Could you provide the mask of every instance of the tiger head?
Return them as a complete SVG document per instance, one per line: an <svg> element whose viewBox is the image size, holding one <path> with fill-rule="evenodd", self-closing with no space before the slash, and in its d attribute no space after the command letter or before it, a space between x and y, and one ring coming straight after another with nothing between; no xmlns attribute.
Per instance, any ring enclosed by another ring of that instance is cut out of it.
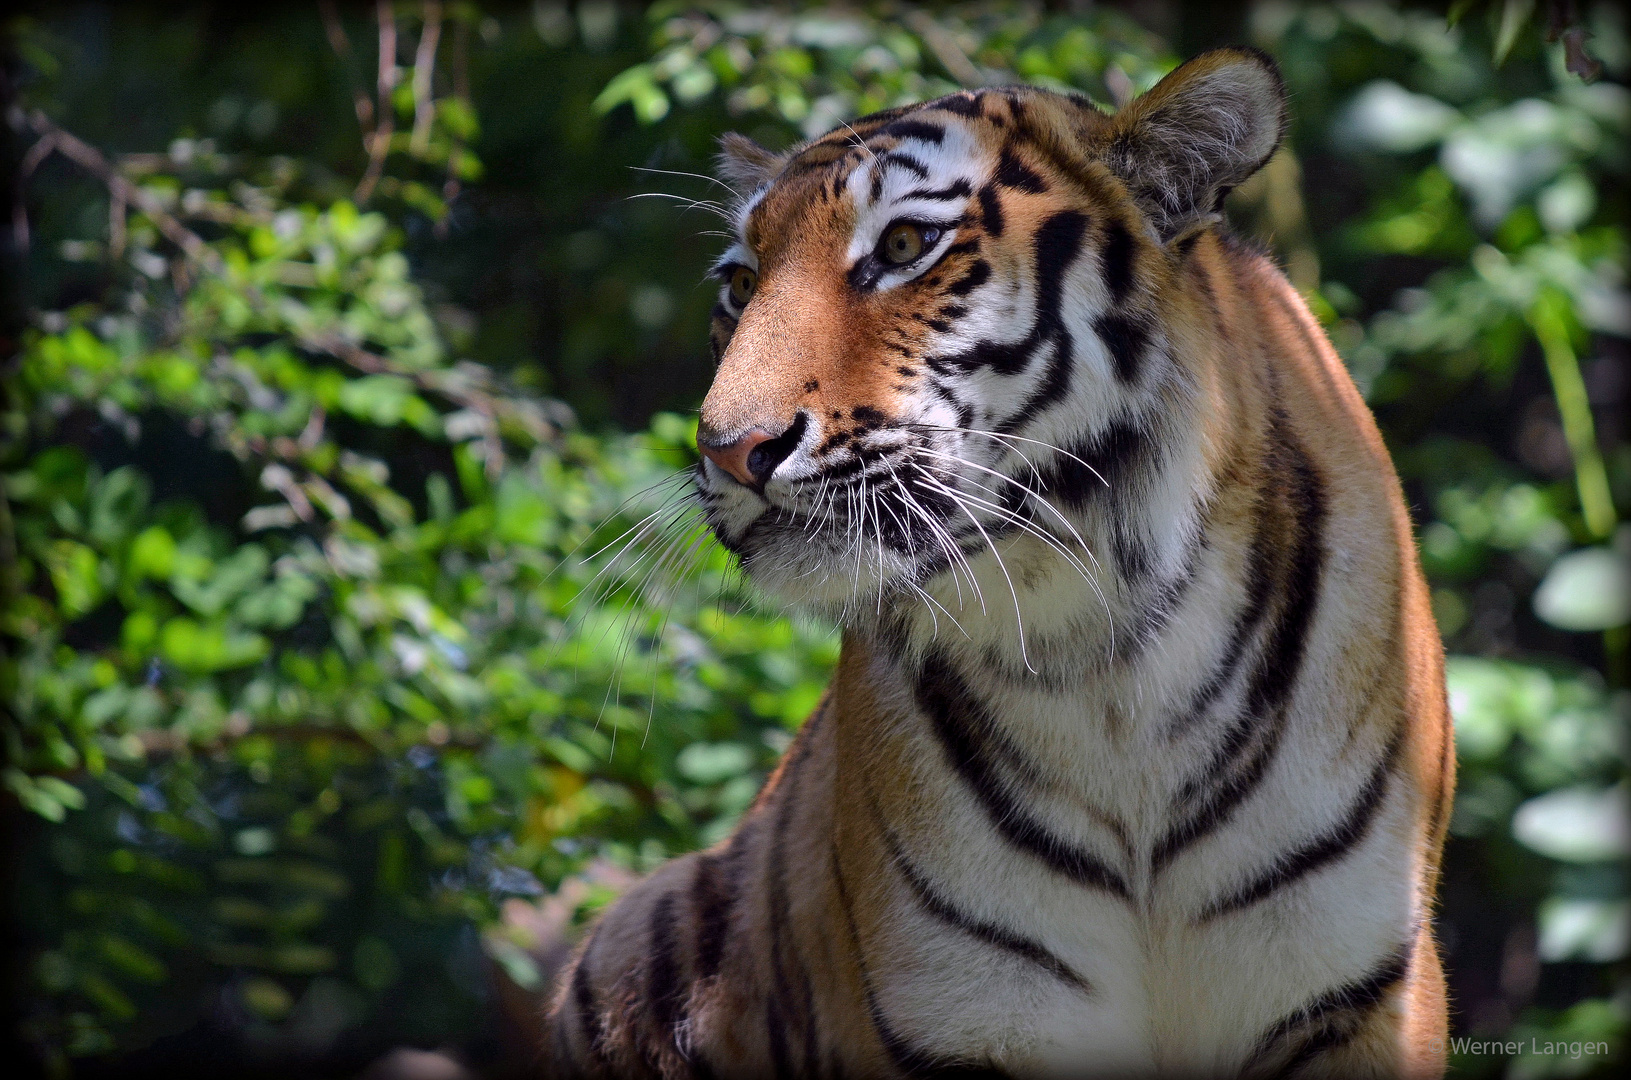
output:
<svg viewBox="0 0 1631 1080"><path fill-rule="evenodd" d="M698 485L710 526L758 584L794 603L842 618L924 586L1005 537L1049 534L1066 555L1073 548L1040 500L1084 479L1061 468L1072 458L1091 468L1091 446L1167 425L1197 391L1170 314L1192 246L1219 220L1223 195L1268 161L1286 125L1283 87L1271 60L1255 51L1229 49L1198 56L1112 116L1080 97L1015 86L962 93L870 116L778 155L736 135L724 139L721 173L740 195L734 242L715 266L721 285L710 336L718 371L700 412Z"/></svg>

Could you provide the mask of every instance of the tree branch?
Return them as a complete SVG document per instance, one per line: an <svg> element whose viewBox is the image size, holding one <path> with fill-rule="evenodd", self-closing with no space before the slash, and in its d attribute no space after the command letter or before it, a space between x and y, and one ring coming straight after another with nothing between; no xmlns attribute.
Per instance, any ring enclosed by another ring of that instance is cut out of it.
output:
<svg viewBox="0 0 1631 1080"><path fill-rule="evenodd" d="M137 207L151 219L162 234L174 243L191 259L213 271L222 269L221 257L199 236L180 223L152 194L132 183L117 171L100 151L57 126L42 112L37 110L30 114L30 125L43 141L51 139L49 150L58 152L101 180L116 199Z"/></svg>
<svg viewBox="0 0 1631 1080"><path fill-rule="evenodd" d="M971 87L987 85L990 80L979 70L950 33L929 14L912 6L902 16L906 25L921 38L944 68L962 85Z"/></svg>
<svg viewBox="0 0 1631 1080"><path fill-rule="evenodd" d="M413 84L415 107L415 118L410 147L413 154L422 155L428 150L433 116L432 83L442 21L442 10L439 0L424 0L424 23L415 57Z"/></svg>
<svg viewBox="0 0 1631 1080"><path fill-rule="evenodd" d="M381 176L394 132L395 109L391 97L399 74L395 57L397 45L396 25L390 0L378 0L377 13L379 28L379 50L377 84L377 122L369 142L369 163L354 193L355 200L360 204L368 202Z"/></svg>
<svg viewBox="0 0 1631 1080"><path fill-rule="evenodd" d="M374 110L373 105L357 77L351 58L350 42L339 16L333 0L319 0L319 11L330 46L343 63L352 92L354 108L362 134L365 152L370 147L374 126Z"/></svg>

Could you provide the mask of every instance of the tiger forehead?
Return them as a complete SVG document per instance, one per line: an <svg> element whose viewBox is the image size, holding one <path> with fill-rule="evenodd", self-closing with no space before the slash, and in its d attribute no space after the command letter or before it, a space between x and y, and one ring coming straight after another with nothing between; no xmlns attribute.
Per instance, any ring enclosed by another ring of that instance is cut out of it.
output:
<svg viewBox="0 0 1631 1080"><path fill-rule="evenodd" d="M954 128L966 137L955 141L968 149L956 163L966 167L975 155L996 169L1014 152L1079 176L1082 163L1077 154L1061 151L1064 143L1079 143L1109 118L1087 99L1024 86L999 90L963 92L923 103L874 114L838 128L797 151L763 193L751 205L743 223L742 238L756 250L790 225L799 211L824 206L836 211L826 224L839 228L853 225L856 198L849 181L857 169L870 165L876 174L895 165L910 170L922 166L913 143L939 151ZM1100 197L1114 194L1091 182L1085 185Z"/></svg>

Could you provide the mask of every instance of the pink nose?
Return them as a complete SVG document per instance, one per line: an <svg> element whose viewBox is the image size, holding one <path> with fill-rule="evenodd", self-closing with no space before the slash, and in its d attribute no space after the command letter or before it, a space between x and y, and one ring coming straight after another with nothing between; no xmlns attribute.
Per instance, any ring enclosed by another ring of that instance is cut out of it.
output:
<svg viewBox="0 0 1631 1080"><path fill-rule="evenodd" d="M714 443L699 436L698 445L700 452L716 465L744 485L756 488L761 487L780 460L769 460L765 454L769 468L763 468L761 462L755 460L751 465L761 465L763 476L756 475L750 465L750 457L755 449L774 437L760 428L753 428L730 443Z"/></svg>

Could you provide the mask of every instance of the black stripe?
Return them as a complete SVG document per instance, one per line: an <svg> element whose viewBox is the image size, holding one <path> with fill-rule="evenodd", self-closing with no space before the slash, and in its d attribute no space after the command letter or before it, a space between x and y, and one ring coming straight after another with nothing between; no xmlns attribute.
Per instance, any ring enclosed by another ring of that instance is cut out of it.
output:
<svg viewBox="0 0 1631 1080"><path fill-rule="evenodd" d="M1407 976L1414 951L1413 939L1385 956L1378 966L1355 981L1333 988L1269 1027L1258 1039L1243 1074L1255 1073L1259 1065L1274 1052L1287 1050L1293 1034L1307 1030L1307 1037L1273 1073L1286 1078L1318 1054L1347 1042L1356 1032L1368 1013L1375 1009L1389 992Z"/></svg>
<svg viewBox="0 0 1631 1080"><path fill-rule="evenodd" d="M807 969L802 975L802 998L805 1018L804 1037L804 1073L806 1077L820 1077L820 1045L817 1028L813 984Z"/></svg>
<svg viewBox="0 0 1631 1080"><path fill-rule="evenodd" d="M1364 838L1379 808L1401 744L1402 728L1392 738L1384 754L1347 813L1332 829L1296 850L1282 854L1272 865L1234 893L1209 905L1199 919L1205 921L1248 907L1338 859Z"/></svg>
<svg viewBox="0 0 1631 1080"><path fill-rule="evenodd" d="M1194 280L1208 306L1212 322L1212 327L1219 341L1226 342L1230 340L1228 325L1218 299L1209 264L1204 260L1191 260L1185 264L1186 270ZM1180 242L1180 247L1193 241L1194 236Z"/></svg>
<svg viewBox="0 0 1631 1080"><path fill-rule="evenodd" d="M661 1037L671 1045L680 1016L684 989L675 952L675 903L673 893L662 895L653 907L648 948L646 990L654 1023L659 1027Z"/></svg>
<svg viewBox="0 0 1631 1080"><path fill-rule="evenodd" d="M1111 539L1112 553L1116 561L1117 572L1127 582L1136 583L1151 572L1151 554L1144 542L1147 538L1132 521L1124 519L1114 523Z"/></svg>
<svg viewBox="0 0 1631 1080"><path fill-rule="evenodd" d="M786 1029L792 992L786 953L790 947L785 855L786 839L795 805L796 785L814 740L814 726L826 716L825 701L806 723L806 729L783 766L778 792L781 801L776 811L768 855L767 919L773 984L772 993L766 1004L766 1025L777 1077L793 1076L793 1070ZM805 1025L810 1024L811 1018L805 1017Z"/></svg>
<svg viewBox="0 0 1631 1080"><path fill-rule="evenodd" d="M883 821L874 803L873 811L877 826L884 839L894 865L921 906L934 917L978 939L1037 965L1061 981L1085 994L1094 993L1088 982L1042 944L998 924L984 921L964 913L938 892L909 860L893 830Z"/></svg>
<svg viewBox="0 0 1631 1080"><path fill-rule="evenodd" d="M897 167L909 172L921 180L926 180L930 172L927 167L922 161L911 155L893 151L877 155L877 167L880 171L892 167Z"/></svg>
<svg viewBox="0 0 1631 1080"><path fill-rule="evenodd" d="M1183 715L1172 724L1172 734L1178 735L1194 727L1237 674L1238 665L1252 634L1267 616L1269 595L1273 585L1273 542L1265 515L1259 511L1245 565L1246 597L1236 616L1224 653L1208 678L1194 694Z"/></svg>
<svg viewBox="0 0 1631 1080"><path fill-rule="evenodd" d="M1000 1078L1003 1074L989 1065L975 1065L937 1057L914 1047L889 1023L878 1001L870 970L863 954L851 900L836 846L829 847L831 869L861 981L870 1021L881 1043L897 1070L908 1077L932 1076L936 1078L975 1077Z"/></svg>
<svg viewBox="0 0 1631 1080"><path fill-rule="evenodd" d="M778 994L773 994L767 1001L765 1007L766 1033L774 1069L774 1075L779 1079L793 1076L791 1058L787 1042L786 1022L781 1010L779 994L785 988L778 986Z"/></svg>
<svg viewBox="0 0 1631 1080"><path fill-rule="evenodd" d="M998 194L994 185L988 184L980 189L977 196L981 210L983 226L988 235L996 237L1001 235L1006 225Z"/></svg>
<svg viewBox="0 0 1631 1080"><path fill-rule="evenodd" d="M1132 234L1120 220L1112 220L1105 226L1105 239L1101 254L1102 271L1113 302L1119 304L1125 300L1133 285L1135 248Z"/></svg>
<svg viewBox="0 0 1631 1080"><path fill-rule="evenodd" d="M964 91L928 102L922 107L937 109L972 118L982 118L984 114L980 96L972 92Z"/></svg>
<svg viewBox="0 0 1631 1080"><path fill-rule="evenodd" d="M1033 333L1054 336L1054 350L1041 381L1015 413L1000 425L999 432L1014 432L1069 393L1072 370L1072 340L1059 315L1059 306L1065 284L1065 275L1081 249L1081 239L1088 229L1087 216L1068 209L1043 221L1036 234L1037 320Z"/></svg>
<svg viewBox="0 0 1631 1080"><path fill-rule="evenodd" d="M952 283L946 290L950 295L965 296L976 288L985 283L991 276L990 264L983 259L978 259L971 265L967 274L956 282Z"/></svg>
<svg viewBox="0 0 1631 1080"><path fill-rule="evenodd" d="M869 137L888 122L894 119L917 111L921 106L917 104L910 104L877 111L859 119L852 125L845 125L844 132L852 139L857 133L865 137ZM839 134L835 129L822 139L830 139Z"/></svg>
<svg viewBox="0 0 1631 1080"><path fill-rule="evenodd" d="M995 428L997 434L1010 434L1019 430L1037 415L1066 396L1070 388L1072 369L1072 336L1061 329L1057 336L1047 368L1037 388L1027 397L1018 410Z"/></svg>
<svg viewBox="0 0 1631 1080"><path fill-rule="evenodd" d="M1289 471L1287 497L1298 542L1291 561L1281 617L1273 631L1265 664L1256 674L1248 693L1247 709L1260 715L1287 703L1299 673L1317 608L1324 558L1324 530L1327 507L1324 484L1313 464L1289 430L1284 415L1276 415L1274 429Z"/></svg>
<svg viewBox="0 0 1631 1080"><path fill-rule="evenodd" d="M1257 741L1255 751L1230 775L1221 781L1216 779L1251 746L1254 715L1246 711L1227 734L1223 745L1205 779L1214 781L1209 798L1199 810L1168 831L1152 854L1152 871L1160 872L1183 850L1220 827L1261 781L1277 747L1281 718L1269 718L1270 731ZM1181 798L1194 799L1207 785L1201 781L1193 781L1181 792Z"/></svg>
<svg viewBox="0 0 1631 1080"><path fill-rule="evenodd" d="M736 857L739 850L740 832L723 855L704 854L699 856L696 876L693 883L692 898L697 920L697 966L699 979L710 978L719 972L736 896L737 883L735 879Z"/></svg>
<svg viewBox="0 0 1631 1080"><path fill-rule="evenodd" d="M1239 715L1225 732L1204 774L1186 784L1179 797L1187 803L1206 796L1201 808L1170 830L1154 852L1152 868L1159 870L1186 847L1220 827L1262 780L1284 729L1286 708L1297 681L1317 606L1324 550L1323 533L1326 505L1323 482L1287 428L1284 415L1276 412L1270 423L1271 458L1280 466L1268 473L1280 488L1297 542L1286 571L1279 616L1256 663Z"/></svg>
<svg viewBox="0 0 1631 1080"><path fill-rule="evenodd" d="M1062 211L1045 218L1038 227L1033 242L1036 264L1037 292L1037 329L1043 333L1050 333L1062 327L1059 311L1066 273L1080 252L1088 221L1087 216L1075 211Z"/></svg>
<svg viewBox="0 0 1631 1080"><path fill-rule="evenodd" d="M1087 216L1075 211L1061 211L1045 219L1039 226L1033 241L1036 263L1037 299L1033 327L1027 337L1016 343L1002 344L982 340L963 353L930 357L928 363L940 373L966 372L986 368L1005 375L1019 374L1030 364L1038 347L1051 337L1064 332L1059 312L1066 270L1079 253L1088 222ZM984 263L979 263L970 272L971 279ZM960 283L949 290L961 295Z"/></svg>
<svg viewBox="0 0 1631 1080"><path fill-rule="evenodd" d="M1056 872L1080 884L1103 890L1123 899L1129 899L1131 890L1121 875L1094 854L1054 834L1014 799L981 746L975 732L993 730L996 722L938 650L927 655L915 683L915 697L954 768L975 796L996 831L1014 847L1038 858Z"/></svg>
<svg viewBox="0 0 1631 1080"><path fill-rule="evenodd" d="M903 119L891 122L884 127L872 133L868 138L889 137L897 139L913 138L937 145L942 143L945 132L942 126L924 121L912 119Z"/></svg>
<svg viewBox="0 0 1631 1080"><path fill-rule="evenodd" d="M1124 384L1133 383L1137 379L1140 362L1148 345L1149 329L1146 321L1138 314L1107 312L1095 318L1094 329L1110 354L1116 377Z"/></svg>
<svg viewBox="0 0 1631 1080"><path fill-rule="evenodd" d="M1183 567L1176 575L1153 584L1140 605L1131 628L1129 650L1138 651L1143 644L1153 641L1158 633L1167 625L1198 575L1200 558L1208 543L1204 530L1197 530L1190 542L1184 557ZM1130 657L1133 651L1122 655Z"/></svg>
<svg viewBox="0 0 1631 1080"><path fill-rule="evenodd" d="M1090 438L1067 446L1068 454L1055 455L1045 475L1044 490L1056 495L1073 509L1083 510L1096 500L1108 497L1119 499L1129 493L1123 490L1132 484L1153 449L1152 440L1133 420L1119 416Z"/></svg>
<svg viewBox="0 0 1631 1080"><path fill-rule="evenodd" d="M994 175L995 181L1005 186L1033 194L1047 192L1047 185L1043 178L1016 157L1011 147L1005 146L1000 153L998 166Z"/></svg>
<svg viewBox="0 0 1631 1080"><path fill-rule="evenodd" d="M946 188L938 189L927 189L919 188L909 192L902 198L932 201L949 201L965 197L971 194L972 188L969 182L965 180L958 180Z"/></svg>
<svg viewBox="0 0 1631 1080"><path fill-rule="evenodd" d="M572 980L572 994L581 1034L587 1048L591 1061L598 1065L604 1061L603 1030L598 1017L594 989L592 985L588 961L596 941L592 936L580 958Z"/></svg>

